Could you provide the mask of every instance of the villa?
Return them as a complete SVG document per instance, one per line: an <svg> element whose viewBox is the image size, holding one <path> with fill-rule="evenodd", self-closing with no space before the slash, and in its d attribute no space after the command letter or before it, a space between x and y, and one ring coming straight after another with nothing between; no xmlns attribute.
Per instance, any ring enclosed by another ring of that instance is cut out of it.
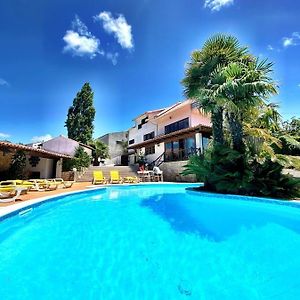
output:
<svg viewBox="0 0 300 300"><path fill-rule="evenodd" d="M182 102L178 102L169 107L146 112L138 116L134 120L134 126L129 129L128 140L129 164L134 164L138 162L139 156L144 156L148 164L160 166L164 170L168 180L177 180L176 176L182 171L182 167L191 154L202 153L207 146L211 133L211 126L210 117L199 110L196 104L193 100L189 99Z"/></svg>

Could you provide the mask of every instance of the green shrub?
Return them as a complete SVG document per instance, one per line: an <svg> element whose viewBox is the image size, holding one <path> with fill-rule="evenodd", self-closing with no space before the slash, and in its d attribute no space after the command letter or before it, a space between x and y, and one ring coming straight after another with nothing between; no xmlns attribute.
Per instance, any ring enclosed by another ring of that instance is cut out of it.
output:
<svg viewBox="0 0 300 300"><path fill-rule="evenodd" d="M12 158L12 159L9 170L8 169L7 177L10 179L23 179L25 178L24 171L26 164L26 156L24 151L20 150L18 150Z"/></svg>
<svg viewBox="0 0 300 300"><path fill-rule="evenodd" d="M267 158L261 161L248 157L226 146L215 146L214 150L210 150L204 155L190 157L189 161L182 173L184 175L195 174L198 180L203 180L204 184L203 189L210 191L221 193L238 194L244 195L259 196L282 198L291 198L300 197L300 180L287 175L282 174L283 167L277 162Z"/></svg>
<svg viewBox="0 0 300 300"><path fill-rule="evenodd" d="M84 168L86 168L90 166L91 162L91 157L85 152L83 148L79 146L76 150L75 153L74 158L68 160L64 160L63 163L63 171L70 171L74 169L72 168L76 168L79 172L80 171Z"/></svg>

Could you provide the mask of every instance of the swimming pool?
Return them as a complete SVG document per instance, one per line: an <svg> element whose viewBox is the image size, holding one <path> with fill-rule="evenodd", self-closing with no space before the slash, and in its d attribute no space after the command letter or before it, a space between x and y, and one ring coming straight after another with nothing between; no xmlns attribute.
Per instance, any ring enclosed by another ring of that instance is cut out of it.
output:
<svg viewBox="0 0 300 300"><path fill-rule="evenodd" d="M300 207L294 204L258 200L233 196L226 196L186 191L187 185L160 185L118 186L60 197L29 210L23 214L17 214L2 220L0 224L0 299L111 299L122 300L161 299L165 300L188 299L300 299Z"/></svg>

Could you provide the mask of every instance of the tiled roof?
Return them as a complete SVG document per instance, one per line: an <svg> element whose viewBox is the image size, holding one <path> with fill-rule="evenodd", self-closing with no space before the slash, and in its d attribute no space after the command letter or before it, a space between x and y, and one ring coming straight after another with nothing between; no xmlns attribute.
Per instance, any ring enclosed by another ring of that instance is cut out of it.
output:
<svg viewBox="0 0 300 300"><path fill-rule="evenodd" d="M31 147L19 144L9 143L11 142L0 141L0 150L6 149L21 150L28 152L32 155L34 155L47 158L72 158L71 156L55 152L53 152L41 149Z"/></svg>

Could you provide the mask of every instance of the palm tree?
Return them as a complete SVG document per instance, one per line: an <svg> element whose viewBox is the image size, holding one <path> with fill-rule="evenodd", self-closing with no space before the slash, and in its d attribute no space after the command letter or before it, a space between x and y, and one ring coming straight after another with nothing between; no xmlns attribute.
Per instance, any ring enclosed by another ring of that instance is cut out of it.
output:
<svg viewBox="0 0 300 300"><path fill-rule="evenodd" d="M93 164L94 166L98 166L99 164L99 158L102 159L108 158L109 156L109 150L107 145L101 141L96 139L89 145L92 146L94 148L93 153Z"/></svg>
<svg viewBox="0 0 300 300"><path fill-rule="evenodd" d="M277 93L277 86L273 80L269 77L269 73L272 72L272 63L266 61L261 61L249 55L244 55L239 61L230 63L226 66L220 66L214 71L212 82L214 83L210 90L206 91L206 97L210 97L214 99L218 99L218 103L223 107L229 126L233 148L233 149L243 153L245 152L245 145L243 140L244 134L243 126L244 120L253 108L265 105L265 102L268 97Z"/></svg>
<svg viewBox="0 0 300 300"><path fill-rule="evenodd" d="M247 47L241 47L237 39L234 36L218 34L207 40L202 49L194 51L191 56L191 60L187 65L185 73L185 77L182 81L185 96L189 98L193 98L197 100L200 108L205 112L211 114L214 143L217 144L224 145L223 119L224 109L223 103L220 98L212 96L210 92L213 88L214 85L218 84L217 80L223 78L218 78L215 76L215 71L226 66L231 63L240 60L247 52Z"/></svg>

